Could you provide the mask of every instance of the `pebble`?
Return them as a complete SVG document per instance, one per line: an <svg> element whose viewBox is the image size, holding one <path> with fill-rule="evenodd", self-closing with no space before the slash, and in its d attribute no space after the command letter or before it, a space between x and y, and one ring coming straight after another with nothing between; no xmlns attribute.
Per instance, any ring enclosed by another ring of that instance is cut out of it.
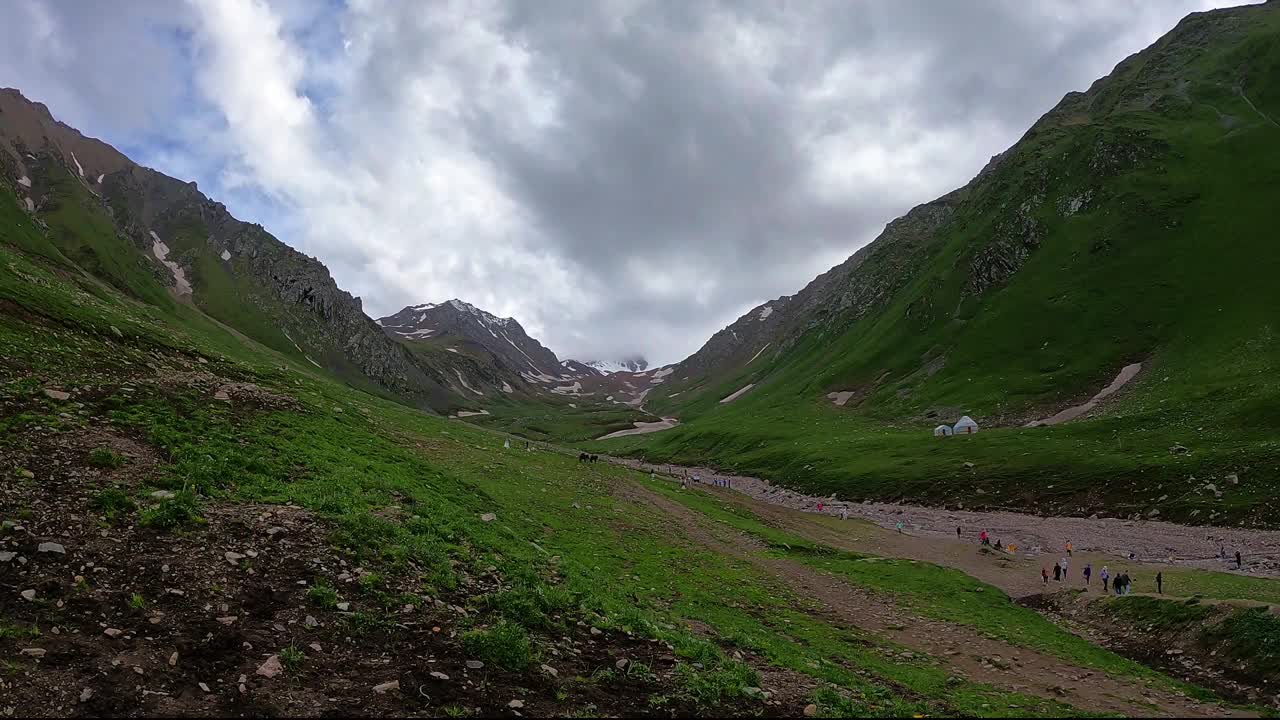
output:
<svg viewBox="0 0 1280 720"><path fill-rule="evenodd" d="M82 703L88 702L92 697L94 693L93 689L88 688L83 688L78 700Z"/></svg>
<svg viewBox="0 0 1280 720"><path fill-rule="evenodd" d="M323 653L322 646L318 643L310 643L308 647L313 650L317 653Z"/></svg>
<svg viewBox="0 0 1280 720"><path fill-rule="evenodd" d="M115 628L108 628L104 630L104 634L111 638L115 638L119 637L123 635L123 631Z"/></svg>
<svg viewBox="0 0 1280 720"><path fill-rule="evenodd" d="M26 600L31 601L35 599L36 595L36 591L33 589L29 589L21 591L21 596Z"/></svg>
<svg viewBox="0 0 1280 720"><path fill-rule="evenodd" d="M400 689L398 680L392 681L380 684L373 687L373 692L380 694L384 694L392 690L398 690Z"/></svg>
<svg viewBox="0 0 1280 720"><path fill-rule="evenodd" d="M315 617L310 615L306 615L304 622L304 626L308 628L314 628L319 626L319 623Z"/></svg>
<svg viewBox="0 0 1280 720"><path fill-rule="evenodd" d="M43 390L43 394L49 398L58 401L65 401L70 398L70 394L66 392L47 388Z"/></svg>
<svg viewBox="0 0 1280 720"><path fill-rule="evenodd" d="M482 661L474 660L469 660L465 662L467 669L481 669L484 667L484 663Z"/></svg>
<svg viewBox="0 0 1280 720"><path fill-rule="evenodd" d="M0 562L9 562L13 560L16 556L16 552L6 551L0 551Z"/></svg>
<svg viewBox="0 0 1280 720"><path fill-rule="evenodd" d="M601 630L593 626L590 629L590 634L593 636L599 636L603 634Z"/></svg>
<svg viewBox="0 0 1280 720"><path fill-rule="evenodd" d="M818 710L816 704L809 704L804 707L803 712L804 717L816 717Z"/></svg>
<svg viewBox="0 0 1280 720"><path fill-rule="evenodd" d="M168 663L170 667L175 667L178 661L179 656L176 650L169 658Z"/></svg>
<svg viewBox="0 0 1280 720"><path fill-rule="evenodd" d="M236 622L239 616L225 616L216 618L217 622L218 622L226 626L228 626Z"/></svg>
<svg viewBox="0 0 1280 720"><path fill-rule="evenodd" d="M336 606L337 609L342 612L348 612L350 607L350 602L339 602Z"/></svg>
<svg viewBox="0 0 1280 720"><path fill-rule="evenodd" d="M272 655L256 670L256 674L269 678L273 678L281 673L283 669L282 665L277 655Z"/></svg>
<svg viewBox="0 0 1280 720"><path fill-rule="evenodd" d="M224 556L227 562L234 566L238 565L239 561L245 557L245 556L239 553L227 551Z"/></svg>
<svg viewBox="0 0 1280 720"><path fill-rule="evenodd" d="M175 493L169 490L155 490L149 496L158 500L166 500L175 498Z"/></svg>
<svg viewBox="0 0 1280 720"><path fill-rule="evenodd" d="M625 670L629 664L629 660L625 658L621 658L615 662L615 667L620 670Z"/></svg>
<svg viewBox="0 0 1280 720"><path fill-rule="evenodd" d="M431 678L442 681L447 681L450 679L448 675L442 672L434 671L429 674Z"/></svg>
<svg viewBox="0 0 1280 720"><path fill-rule="evenodd" d="M480 516L481 522L491 522L496 520L496 514L492 513L485 513Z"/></svg>
<svg viewBox="0 0 1280 720"><path fill-rule="evenodd" d="M542 670L553 677L558 677L558 671L553 667L543 663L540 667Z"/></svg>
<svg viewBox="0 0 1280 720"><path fill-rule="evenodd" d="M198 682L198 686L203 692L207 693L211 692L209 686L203 682Z"/></svg>
<svg viewBox="0 0 1280 720"><path fill-rule="evenodd" d="M46 553L65 554L65 550L64 546L58 543L50 542L43 542L38 545L37 552Z"/></svg>
<svg viewBox="0 0 1280 720"><path fill-rule="evenodd" d="M517 699L513 699L508 703L508 707L512 709L520 709L524 708L524 701Z"/></svg>
<svg viewBox="0 0 1280 720"><path fill-rule="evenodd" d="M20 655L37 658L42 658L46 654L46 650L41 648L25 648L20 651Z"/></svg>

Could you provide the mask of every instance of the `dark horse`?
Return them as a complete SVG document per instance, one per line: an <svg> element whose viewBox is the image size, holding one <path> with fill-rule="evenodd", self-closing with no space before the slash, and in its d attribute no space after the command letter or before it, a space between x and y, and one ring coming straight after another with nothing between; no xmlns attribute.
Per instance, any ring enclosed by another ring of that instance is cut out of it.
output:
<svg viewBox="0 0 1280 720"><path fill-rule="evenodd" d="M599 456L594 454L580 453L579 458L578 457L579 462L598 462Z"/></svg>

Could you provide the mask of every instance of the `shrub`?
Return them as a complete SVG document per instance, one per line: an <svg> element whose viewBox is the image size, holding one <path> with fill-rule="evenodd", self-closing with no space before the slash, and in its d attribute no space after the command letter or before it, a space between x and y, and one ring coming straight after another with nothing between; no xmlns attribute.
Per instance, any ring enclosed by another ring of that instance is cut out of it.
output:
<svg viewBox="0 0 1280 720"><path fill-rule="evenodd" d="M184 490L179 492L172 498L163 500L157 505L143 511L139 523L142 527L150 527L165 530L201 524L205 521L198 515L198 506L196 498L191 492Z"/></svg>
<svg viewBox="0 0 1280 720"><path fill-rule="evenodd" d="M106 469L113 469L121 467L125 464L125 458L107 447L93 449L90 453L88 461L92 467Z"/></svg>
<svg viewBox="0 0 1280 720"><path fill-rule="evenodd" d="M307 590L308 597L316 606L326 609L334 609L338 601L338 595L337 590L322 581L318 581Z"/></svg>
<svg viewBox="0 0 1280 720"><path fill-rule="evenodd" d="M91 506L100 513L110 522L116 522L136 509L136 505L126 493L116 488L109 488L98 493L91 501Z"/></svg>
<svg viewBox="0 0 1280 720"><path fill-rule="evenodd" d="M504 620L490 627L466 632L462 637L463 647L468 654L483 661L492 663L512 671L525 670L532 663L532 654L528 635L524 628L514 623Z"/></svg>

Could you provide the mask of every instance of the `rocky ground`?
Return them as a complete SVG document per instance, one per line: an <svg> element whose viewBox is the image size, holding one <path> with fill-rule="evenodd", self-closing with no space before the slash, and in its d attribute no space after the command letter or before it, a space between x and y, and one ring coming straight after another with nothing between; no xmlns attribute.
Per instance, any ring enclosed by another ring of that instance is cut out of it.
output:
<svg viewBox="0 0 1280 720"><path fill-rule="evenodd" d="M766 503L799 511L816 513L820 501L827 516L838 516L842 508L847 508L850 517L861 518L891 529L902 521L905 531L919 537L953 539L958 526L969 540L985 529L994 540L1017 546L1021 554L1033 557L1062 555L1066 542L1072 542L1075 552L1090 552L1126 561L1132 552L1136 561L1149 564L1161 564L1235 572L1234 560L1218 557L1222 548L1230 556L1241 550L1244 574L1280 578L1280 531L1179 525L1165 522L1108 518L1046 517L1008 512L977 512L912 505L843 502L806 495L754 478L720 473L711 468L650 464L627 458L611 458L613 462L641 470L682 477L698 475L704 484L724 480L731 489Z"/></svg>
<svg viewBox="0 0 1280 720"><path fill-rule="evenodd" d="M138 518L174 502L174 491L145 489L163 458L159 450L104 423L93 404L94 392L77 390L63 414L66 426L28 428L5 452L0 499L0 713L6 716L403 716L442 715L521 716L692 714L695 708L684 700L653 708L648 698L673 684L677 661L670 644L594 627L590 617L563 617L532 667L515 671L480 659L465 646L464 632L487 626L483 596L503 586L496 573L465 574L455 590L427 594L413 573L381 574L354 564L331 542L334 526L297 506L207 502L200 507L201 522L185 530L143 526ZM807 688L779 682L778 696L725 701L723 711L785 716L784 696L793 710L804 706ZM251 409L253 389L213 382L208 392L224 390ZM105 448L126 461L117 465L101 460ZM0 418L18 415L21 407L1 407Z"/></svg>

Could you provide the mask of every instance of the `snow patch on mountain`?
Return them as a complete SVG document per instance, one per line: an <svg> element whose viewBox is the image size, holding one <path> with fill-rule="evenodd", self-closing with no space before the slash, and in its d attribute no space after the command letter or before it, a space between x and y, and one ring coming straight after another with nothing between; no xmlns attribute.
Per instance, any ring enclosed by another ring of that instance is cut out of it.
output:
<svg viewBox="0 0 1280 720"><path fill-rule="evenodd" d="M176 291L180 295L191 295L192 287L185 275L185 271L178 263L168 260L169 248L154 231L149 231L153 241L152 251L157 260L169 269L174 278Z"/></svg>
<svg viewBox="0 0 1280 720"><path fill-rule="evenodd" d="M70 152L71 158L75 164L80 177L84 178L84 171L81 165L76 157L74 151Z"/></svg>
<svg viewBox="0 0 1280 720"><path fill-rule="evenodd" d="M24 175L17 180L17 183L27 188L31 188L32 184L31 180L25 175Z"/></svg>
<svg viewBox="0 0 1280 720"><path fill-rule="evenodd" d="M771 305L767 305L762 308L758 317L758 320L762 321L765 320L773 313L773 309Z"/></svg>

